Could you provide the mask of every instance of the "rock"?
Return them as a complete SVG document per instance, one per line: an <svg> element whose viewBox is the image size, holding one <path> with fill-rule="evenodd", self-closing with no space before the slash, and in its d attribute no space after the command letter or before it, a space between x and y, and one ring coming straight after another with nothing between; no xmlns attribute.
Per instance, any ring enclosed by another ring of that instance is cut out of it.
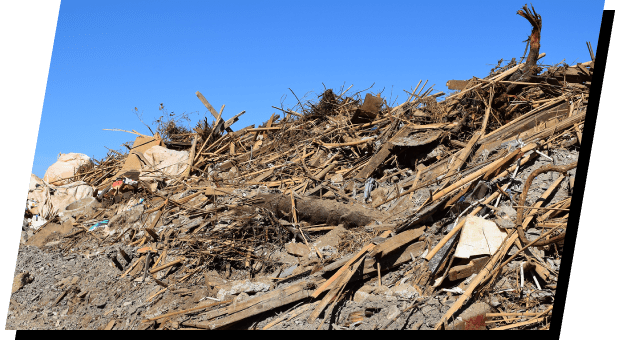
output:
<svg viewBox="0 0 617 341"><path fill-rule="evenodd" d="M310 252L307 246L303 244L297 243L289 243L285 244L285 246L286 251L290 254L299 257L308 257L308 256Z"/></svg>
<svg viewBox="0 0 617 341"><path fill-rule="evenodd" d="M393 296L394 296L406 299L412 299L410 298L415 297L419 296L419 294L415 288L410 284L406 283L399 285L392 288Z"/></svg>
<svg viewBox="0 0 617 341"><path fill-rule="evenodd" d="M322 255L323 256L326 258L330 258L336 255L338 252L337 248L329 245L325 245L318 248L318 249Z"/></svg>
<svg viewBox="0 0 617 341"><path fill-rule="evenodd" d="M416 289L410 284L406 283L390 288L384 286L378 287L373 291L377 295L384 295L387 300L398 300L399 298L408 299L415 297L419 295Z"/></svg>
<svg viewBox="0 0 617 341"><path fill-rule="evenodd" d="M34 277L30 275L30 273L26 271L26 272L19 273L17 276L15 276L12 288L12 293L14 293L18 291L22 288L27 284L31 283L34 279Z"/></svg>
<svg viewBox="0 0 617 341"><path fill-rule="evenodd" d="M107 302L107 298L101 293L100 293L92 300L91 304L96 307L100 309L104 308L106 306Z"/></svg>
<svg viewBox="0 0 617 341"><path fill-rule="evenodd" d="M396 305L391 305L389 309L388 307L388 310L386 318L387 320L391 320L398 316L400 313L400 311Z"/></svg>
<svg viewBox="0 0 617 341"><path fill-rule="evenodd" d="M341 174L335 174L330 180L332 184L342 184L344 181L343 175Z"/></svg>
<svg viewBox="0 0 617 341"><path fill-rule="evenodd" d="M291 275L293 272L298 266L298 263L287 268L280 273L279 277L281 278L285 278Z"/></svg>
<svg viewBox="0 0 617 341"><path fill-rule="evenodd" d="M507 229L513 228L515 227L515 223L511 220L507 218L497 218L495 221L495 222L500 228Z"/></svg>
<svg viewBox="0 0 617 341"><path fill-rule="evenodd" d="M360 303L362 302L371 296L371 294L365 291L358 291L354 294L353 299L353 301L356 302Z"/></svg>
<svg viewBox="0 0 617 341"><path fill-rule="evenodd" d="M325 254L323 253L330 254L333 252L338 252L337 247L341 240L341 237L346 231L342 223L334 229L330 231L324 235L318 238L313 244L314 246L318 248L321 253L325 256Z"/></svg>
<svg viewBox="0 0 617 341"><path fill-rule="evenodd" d="M383 187L379 187L371 192L370 199L371 197L372 201L375 205L384 201L388 198L386 198L387 193L387 189Z"/></svg>
<svg viewBox="0 0 617 341"><path fill-rule="evenodd" d="M250 294L254 294L260 292L265 292L269 291L271 287L271 283L256 282L252 282L248 280L237 281L229 290L220 289L217 295L217 298L222 299L229 295L236 295L242 293Z"/></svg>
<svg viewBox="0 0 617 341"><path fill-rule="evenodd" d="M239 303L247 300L248 298L249 300L249 295L247 293L243 292L234 298L233 302L235 303Z"/></svg>

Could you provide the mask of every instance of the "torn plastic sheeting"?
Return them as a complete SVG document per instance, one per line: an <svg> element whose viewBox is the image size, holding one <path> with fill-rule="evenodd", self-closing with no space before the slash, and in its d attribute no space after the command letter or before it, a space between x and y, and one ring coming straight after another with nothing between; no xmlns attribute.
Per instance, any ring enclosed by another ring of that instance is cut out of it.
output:
<svg viewBox="0 0 617 341"><path fill-rule="evenodd" d="M45 216L52 210L60 212L64 211L66 207L72 203L81 199L93 196L93 188L82 181L80 181L57 187L53 186L50 187L45 185L39 186L34 190L29 192L27 199L33 201L37 204L29 210L34 214L40 214L41 216Z"/></svg>
<svg viewBox="0 0 617 341"><path fill-rule="evenodd" d="M458 258L468 258L477 255L493 255L505 239L508 234L504 230L499 228L494 222L475 216L467 216L461 234L460 240L455 252L454 256Z"/></svg>

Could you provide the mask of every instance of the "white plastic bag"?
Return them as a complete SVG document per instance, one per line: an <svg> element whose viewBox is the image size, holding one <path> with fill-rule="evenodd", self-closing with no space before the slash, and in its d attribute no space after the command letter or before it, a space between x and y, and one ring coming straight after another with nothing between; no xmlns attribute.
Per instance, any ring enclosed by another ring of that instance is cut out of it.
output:
<svg viewBox="0 0 617 341"><path fill-rule="evenodd" d="M153 146L143 153L143 155L146 160L152 167L144 166L141 171L140 180L145 180L145 181L157 178L159 179L164 178L172 178L181 175L188 166L189 153L185 151L176 151L160 146Z"/></svg>
<svg viewBox="0 0 617 341"><path fill-rule="evenodd" d="M48 183L56 186L68 184L70 180L61 180L73 176L78 170L83 168L88 169L93 166L92 160L87 155L79 153L69 153L67 154L60 154L57 161L48 168L44 176L43 180Z"/></svg>

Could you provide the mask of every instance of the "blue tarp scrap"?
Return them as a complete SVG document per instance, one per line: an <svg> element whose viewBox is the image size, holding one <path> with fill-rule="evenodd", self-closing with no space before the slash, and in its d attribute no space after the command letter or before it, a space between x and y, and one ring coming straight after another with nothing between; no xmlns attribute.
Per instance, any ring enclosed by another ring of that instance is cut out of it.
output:
<svg viewBox="0 0 617 341"><path fill-rule="evenodd" d="M101 226L106 225L108 224L109 220L107 219L99 222L98 222L94 225L89 228L89 231L93 231L94 230Z"/></svg>

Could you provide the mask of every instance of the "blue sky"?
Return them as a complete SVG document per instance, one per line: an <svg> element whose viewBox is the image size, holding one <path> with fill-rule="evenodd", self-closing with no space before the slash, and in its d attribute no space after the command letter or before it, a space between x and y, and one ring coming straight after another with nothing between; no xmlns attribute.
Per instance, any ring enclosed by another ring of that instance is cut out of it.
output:
<svg viewBox="0 0 617 341"><path fill-rule="evenodd" d="M521 58L525 47L524 41L531 32L530 23L514 13L526 2L521 1L427 2L395 1L224 1L62 1L60 8L32 172L41 177L59 153L80 152L99 159L107 154L105 147L120 149L123 142L132 141L136 135L101 130L105 128L134 129L146 135L149 131L132 112L137 107L148 125L160 116L159 103L175 113L192 112L192 123L206 116L211 123L212 117L194 94L199 90L217 110L225 103L224 118L229 118L243 110L248 112L232 127L236 129L266 121L284 97L284 105L290 107L296 102L288 87L301 97L310 91L309 99L323 91L323 84L336 90L354 84L349 93L365 89L375 83L371 91L380 93L393 104L407 98L404 89L410 91L421 79L447 93L446 80L485 76L499 59ZM604 1L537 1L532 3L543 20L541 51L546 53L543 64L584 62L590 59L585 42L597 43Z"/></svg>

